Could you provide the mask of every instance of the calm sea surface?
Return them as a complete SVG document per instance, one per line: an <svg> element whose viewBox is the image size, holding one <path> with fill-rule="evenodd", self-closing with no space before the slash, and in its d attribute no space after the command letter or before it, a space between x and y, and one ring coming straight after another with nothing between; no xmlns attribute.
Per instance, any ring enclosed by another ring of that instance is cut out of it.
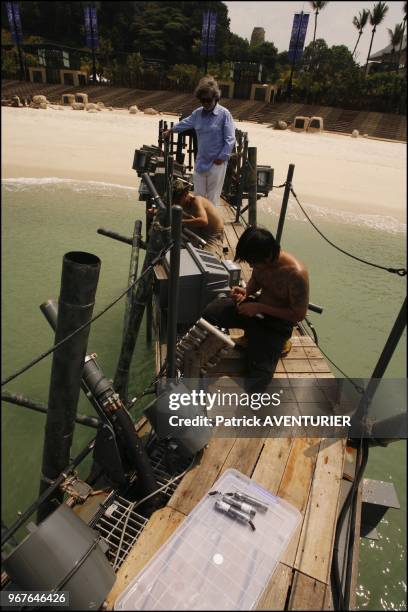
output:
<svg viewBox="0 0 408 612"><path fill-rule="evenodd" d="M2 243L2 379L53 345L53 333L38 307L45 299L58 297L63 254L69 251L81 250L96 254L102 261L95 313L117 296L127 285L130 250L129 246L96 234L98 226L131 236L135 219L143 217L144 204L137 202L137 190L104 184L45 179L3 180ZM309 317L317 330L321 347L349 376L368 377L372 371L404 299L406 287L404 279L353 261L336 251L322 240L296 207L291 203L283 237L283 247L294 253L309 266L311 281L311 301L324 307L323 315L311 313ZM386 448L372 448L365 476L394 482L401 505L401 510L389 510L379 527L380 539L376 542L362 540L358 598L359 609L406 610L406 443L397 441ZM2 402L2 519L8 526L15 520L18 511L24 511L37 497L45 416ZM309 205L307 210L322 231L335 243L361 257L389 266L405 266L406 229L393 219L376 215L364 216L331 212ZM124 304L123 300L93 325L87 351L97 353L99 363L108 377L114 376L121 341ZM7 390L47 403L51 361L50 356L8 385ZM132 367L131 393L138 394L151 379L153 372L153 351L146 347L143 325ZM281 192L274 192L260 204L259 222L273 231L276 230ZM405 377L404 335L387 371L387 377ZM93 430L77 424L72 457L76 454L94 434ZM84 414L93 414L89 404L82 396L78 411Z"/></svg>

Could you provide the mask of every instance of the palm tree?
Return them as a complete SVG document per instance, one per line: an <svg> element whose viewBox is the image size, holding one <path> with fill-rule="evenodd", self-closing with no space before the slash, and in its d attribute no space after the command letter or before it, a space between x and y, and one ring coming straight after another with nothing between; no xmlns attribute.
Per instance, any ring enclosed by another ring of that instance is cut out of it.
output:
<svg viewBox="0 0 408 612"><path fill-rule="evenodd" d="M353 58L355 53L364 28L367 23L370 11L367 9L363 9L359 14L358 16L354 16L353 20L353 24L357 29L359 34L353 51L352 56Z"/></svg>
<svg viewBox="0 0 408 612"><path fill-rule="evenodd" d="M404 3L404 7L403 9L405 14L403 18L403 22L402 35L399 47L398 56L398 60L397 73L399 69L399 65L401 62L401 53L403 41L405 33L406 24L407 16L407 2Z"/></svg>
<svg viewBox="0 0 408 612"><path fill-rule="evenodd" d="M385 2L379 2L374 5L373 9L370 13L369 17L370 23L373 27L369 50L368 52L366 64L365 73L367 76L368 70L368 63L371 52L374 37L377 27L383 20L388 10L388 7Z"/></svg>
<svg viewBox="0 0 408 612"><path fill-rule="evenodd" d="M316 36L317 23L317 19L318 15L328 3L328 1L320 0L321 1L318 0L314 1L309 2L312 6L314 10L315 16L314 32L313 39L313 45L312 43L313 48L314 48Z"/></svg>
<svg viewBox="0 0 408 612"><path fill-rule="evenodd" d="M392 47L391 56L392 60L396 61L397 65L397 71L399 62L397 62L396 52L396 48L401 44L403 35L403 24L395 24L394 30L387 28L389 35L390 39L390 43Z"/></svg>

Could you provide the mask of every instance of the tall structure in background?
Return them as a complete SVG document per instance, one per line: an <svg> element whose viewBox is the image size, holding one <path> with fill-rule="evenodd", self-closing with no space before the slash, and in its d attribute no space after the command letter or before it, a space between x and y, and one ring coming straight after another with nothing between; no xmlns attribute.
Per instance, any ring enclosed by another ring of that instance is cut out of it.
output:
<svg viewBox="0 0 408 612"><path fill-rule="evenodd" d="M252 33L250 42L250 46L255 46L265 42L265 29L262 27L254 27Z"/></svg>

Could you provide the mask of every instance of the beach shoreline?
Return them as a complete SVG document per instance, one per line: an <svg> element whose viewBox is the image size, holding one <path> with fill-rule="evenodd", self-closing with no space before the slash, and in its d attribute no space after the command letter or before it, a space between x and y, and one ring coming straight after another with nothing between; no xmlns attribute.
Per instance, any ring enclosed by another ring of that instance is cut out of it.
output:
<svg viewBox="0 0 408 612"><path fill-rule="evenodd" d="M144 145L157 143L158 120L176 121L174 115L157 115L131 114L126 110L103 111L93 114L81 111L49 109L11 108L4 107L2 114L2 178L12 179L53 177L83 181L98 181L136 188L140 182L132 166L134 150ZM400 222L406 223L406 182L405 178L406 144L360 138L354 139L331 133L311 134L272 130L265 125L248 122L236 122L236 127L248 133L250 145L258 148L258 164L270 164L275 170L274 184L285 182L288 163L295 163L294 188L302 204L319 206L332 210L350 212L357 214L375 214L393 217Z"/></svg>

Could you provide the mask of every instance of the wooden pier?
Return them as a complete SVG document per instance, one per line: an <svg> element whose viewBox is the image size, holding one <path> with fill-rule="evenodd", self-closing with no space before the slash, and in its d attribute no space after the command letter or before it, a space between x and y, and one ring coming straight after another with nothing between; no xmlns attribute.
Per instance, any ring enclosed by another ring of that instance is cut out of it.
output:
<svg viewBox="0 0 408 612"><path fill-rule="evenodd" d="M232 467L252 478L266 489L293 504L301 512L302 520L290 544L259 601L258 609L271 610L333 610L330 576L335 529L339 508L354 477L355 465L355 451L348 447L345 439L292 438L213 438L208 447L201 452L195 466L184 476L166 506L153 514L117 574L117 580L107 599L108 609L113 609L115 600L172 534L225 470ZM333 376L323 356L311 338L300 329L295 329L290 353L280 361L274 378L328 378ZM234 350L209 372L218 390L233 376L240 376L243 366L242 353ZM244 229L242 225L234 222L235 215L226 204L223 208L225 223L225 245L229 248L225 258L233 258L236 242ZM354 547L350 610L355 608L354 594L356 585L359 539L359 521L357 521ZM148 431L151 425L143 418L138 425L139 434ZM248 265L242 264L242 277L247 281L251 273ZM157 355L164 359L165 345L157 346ZM243 331L231 330L232 338ZM360 516L361 500L356 515ZM157 356L158 369L161 362Z"/></svg>

